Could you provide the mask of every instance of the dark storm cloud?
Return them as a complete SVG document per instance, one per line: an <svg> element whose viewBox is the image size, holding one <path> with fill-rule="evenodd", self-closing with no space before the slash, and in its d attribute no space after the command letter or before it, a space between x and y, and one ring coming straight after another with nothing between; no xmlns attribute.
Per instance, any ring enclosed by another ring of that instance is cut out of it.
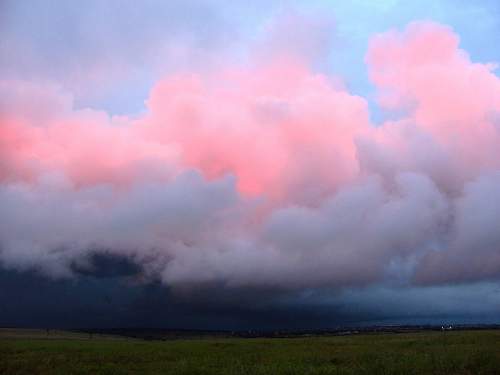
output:
<svg viewBox="0 0 500 375"><path fill-rule="evenodd" d="M207 286L195 291L176 291L159 283L144 282L136 279L126 270L125 275L94 273L88 272L76 279L66 280L51 280L36 273L0 270L0 326L15 326L45 328L149 328L233 330L258 329L324 329L348 326L383 324L425 324L494 322L500 305L499 298L500 290L496 284L479 284L466 287L407 289L381 287L347 290L341 293L329 291L312 291L305 293L278 293L267 290L242 288L225 289L218 286ZM106 260L109 269L123 269L123 259Z"/></svg>
<svg viewBox="0 0 500 375"><path fill-rule="evenodd" d="M91 276L95 278L103 278L133 276L138 276L141 272L141 268L135 263L128 258L118 256L113 254L107 253L105 249L96 249L95 252L90 252L86 259L83 260L78 263L74 263L70 265L71 270L77 275L84 276Z"/></svg>

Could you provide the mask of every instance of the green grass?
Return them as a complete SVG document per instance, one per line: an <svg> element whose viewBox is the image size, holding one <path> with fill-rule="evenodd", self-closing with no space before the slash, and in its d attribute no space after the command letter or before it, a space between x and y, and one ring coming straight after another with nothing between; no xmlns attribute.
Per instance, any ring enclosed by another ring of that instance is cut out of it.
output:
<svg viewBox="0 0 500 375"><path fill-rule="evenodd" d="M210 339L167 341L114 340L108 339L48 339L0 338L0 374L62 374L211 374L215 375L238 374L360 374L373 375L384 374L467 375L500 374L500 331L495 331L429 332L409 334L389 334L334 337L319 337L284 339Z"/></svg>

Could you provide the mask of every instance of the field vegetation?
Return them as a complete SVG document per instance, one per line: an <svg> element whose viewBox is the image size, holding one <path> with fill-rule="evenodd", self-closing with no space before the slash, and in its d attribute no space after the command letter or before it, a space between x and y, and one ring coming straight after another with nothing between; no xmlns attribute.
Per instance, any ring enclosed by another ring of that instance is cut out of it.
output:
<svg viewBox="0 0 500 375"><path fill-rule="evenodd" d="M446 375L487 375L500 374L500 331L463 331L459 332L425 332L398 334L367 334L347 336L287 338L254 338L250 339L232 338L211 338L183 340L150 341L97 335L53 333L47 336L43 331L31 336L11 334L0 336L0 374L10 375L21 374L178 374L191 375L202 374L225 375L255 374L262 375L285 374L392 375Z"/></svg>

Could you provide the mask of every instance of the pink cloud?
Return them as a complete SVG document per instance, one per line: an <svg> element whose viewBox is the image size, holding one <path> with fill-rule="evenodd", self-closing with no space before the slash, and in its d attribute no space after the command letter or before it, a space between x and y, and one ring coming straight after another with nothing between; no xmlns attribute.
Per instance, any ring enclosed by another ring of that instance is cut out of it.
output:
<svg viewBox="0 0 500 375"><path fill-rule="evenodd" d="M372 41L366 58L370 71L370 76L380 91L380 105L393 109L406 110L409 118L420 128L431 135L434 141L440 144L453 158L457 168L462 169L467 177L472 177L479 171L498 167L499 156L498 147L500 141L496 117L500 109L500 80L492 71L492 64L472 63L466 52L458 48L459 38L450 28L429 22L410 24L403 33L393 31L376 36Z"/></svg>
<svg viewBox="0 0 500 375"><path fill-rule="evenodd" d="M298 62L279 59L266 65L237 69L231 68L206 76L192 74L167 77L155 85L148 101L149 114L139 119L115 121L102 112L87 110L56 114L45 124L38 124L36 118L26 121L16 113L3 115L2 139L6 159L25 167L36 162L40 172L53 169L63 172L78 185L105 183L124 184L133 180L136 166L156 162L170 169L178 152L182 167L200 169L208 178L216 178L228 173L237 176L239 190L244 194L257 195L264 194L277 199L293 196L300 200L313 197L301 197L302 189L315 188L306 184L317 185L321 194L331 192L339 185L353 178L357 172L356 150L353 141L356 135L369 127L366 100L347 93L326 76L315 74ZM3 179L11 177L19 171L20 167L3 171Z"/></svg>
<svg viewBox="0 0 500 375"><path fill-rule="evenodd" d="M355 135L365 130L369 126L367 107L365 100L338 88L325 76L313 74L303 66L287 60L278 60L267 65L239 70L228 70L210 77L188 76L167 78L156 85L148 102L150 113L144 121L142 128L146 134L166 144L173 142L180 147L182 159L186 166L198 168L211 178L234 172L238 180L238 187L243 194L263 194L278 198L300 193L294 190L304 183L304 173L311 184L323 185L324 192L329 192L337 186L353 178L357 172L356 150L353 142Z"/></svg>

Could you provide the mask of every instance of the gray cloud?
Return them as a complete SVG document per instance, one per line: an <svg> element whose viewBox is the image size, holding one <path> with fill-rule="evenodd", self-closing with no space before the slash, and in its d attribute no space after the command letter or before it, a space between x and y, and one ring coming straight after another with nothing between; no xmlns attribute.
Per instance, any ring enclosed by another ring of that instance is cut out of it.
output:
<svg viewBox="0 0 500 375"><path fill-rule="evenodd" d="M53 277L68 277L72 275L72 265L85 264L89 256L104 248L105 253L125 256L140 266L143 274L152 280L161 280L168 285L178 286L220 283L228 288L247 287L269 288L277 290L303 290L309 288L338 288L389 282L399 284L432 284L495 280L500 276L500 263L496 261L498 239L498 176L482 177L468 185L463 196L452 198L441 192L426 175L411 173L398 174L393 185L385 185L379 177L368 178L343 189L316 208L298 206L277 209L260 225L247 222L259 204L238 198L232 177L208 182L195 172L183 173L168 184L140 184L127 191L118 192L107 186L95 187L75 191L58 180L33 187L21 184L3 185L0 191L2 248L0 258L4 267L22 269L35 268Z"/></svg>
<svg viewBox="0 0 500 375"><path fill-rule="evenodd" d="M480 280L497 280L500 276L500 176L498 172L490 175L481 176L477 180L470 182L465 186L463 195L455 201L454 220L449 235L448 247L426 254L417 268L415 278L417 282L428 284L437 283L463 283Z"/></svg>

